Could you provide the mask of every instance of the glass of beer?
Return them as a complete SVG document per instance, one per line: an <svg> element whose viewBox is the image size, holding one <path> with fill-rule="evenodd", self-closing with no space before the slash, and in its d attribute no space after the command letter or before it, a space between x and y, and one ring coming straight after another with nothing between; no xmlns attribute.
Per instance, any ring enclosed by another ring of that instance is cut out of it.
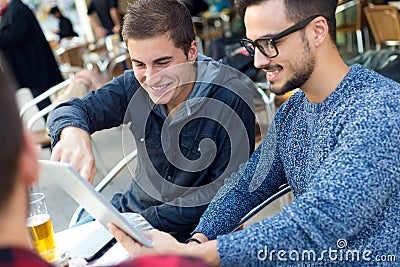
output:
<svg viewBox="0 0 400 267"><path fill-rule="evenodd" d="M29 215L27 221L27 225L29 229L31 242L34 249L38 255L40 255L48 251L55 251L54 249L56 248L53 228L49 213L48 214L44 193L30 193L29 211ZM48 253L47 256L46 261L52 261L58 255L55 253Z"/></svg>

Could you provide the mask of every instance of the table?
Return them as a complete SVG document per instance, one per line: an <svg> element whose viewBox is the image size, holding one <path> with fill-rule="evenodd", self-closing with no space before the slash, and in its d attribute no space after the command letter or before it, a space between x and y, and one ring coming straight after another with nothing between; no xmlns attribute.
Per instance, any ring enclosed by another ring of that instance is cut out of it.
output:
<svg viewBox="0 0 400 267"><path fill-rule="evenodd" d="M91 222L55 233L56 244L59 249L63 251L68 251L78 244L88 236L91 232L100 227L104 227L100 223L96 221ZM107 266L114 265L122 261L129 259L129 255L120 243L116 243L113 247L108 250L105 254L98 259L88 263L83 259L71 259L69 267L90 266Z"/></svg>

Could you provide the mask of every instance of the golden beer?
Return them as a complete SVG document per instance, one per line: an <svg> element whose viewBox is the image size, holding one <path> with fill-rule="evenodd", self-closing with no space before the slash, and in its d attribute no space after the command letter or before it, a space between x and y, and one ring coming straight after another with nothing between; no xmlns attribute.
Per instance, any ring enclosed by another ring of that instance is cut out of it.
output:
<svg viewBox="0 0 400 267"><path fill-rule="evenodd" d="M27 220L27 225L29 229L31 240L33 247L37 254L41 254L49 250L56 248L53 228L51 220L49 214L39 214L29 217ZM45 260L51 261L51 258Z"/></svg>

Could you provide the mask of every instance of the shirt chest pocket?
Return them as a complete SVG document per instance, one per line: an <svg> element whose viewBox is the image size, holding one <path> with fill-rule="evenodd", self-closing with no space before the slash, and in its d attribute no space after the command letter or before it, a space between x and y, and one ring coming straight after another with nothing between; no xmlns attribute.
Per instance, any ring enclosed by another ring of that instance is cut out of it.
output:
<svg viewBox="0 0 400 267"><path fill-rule="evenodd" d="M217 153L218 143L217 145L217 140L215 136L205 136L190 134L182 134L180 137L180 150L182 154L186 159L194 161L194 160L198 161L201 157L204 160L210 159L210 156L213 159Z"/></svg>

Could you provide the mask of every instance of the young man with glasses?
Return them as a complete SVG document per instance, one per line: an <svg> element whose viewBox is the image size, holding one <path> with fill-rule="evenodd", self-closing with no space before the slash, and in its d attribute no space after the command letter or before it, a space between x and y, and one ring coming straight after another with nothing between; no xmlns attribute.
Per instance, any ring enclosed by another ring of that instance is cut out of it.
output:
<svg viewBox="0 0 400 267"><path fill-rule="evenodd" d="M49 128L53 143L52 160L70 162L89 182L93 182L95 167L90 137L91 133L123 124L129 126L130 134L122 136L123 140L136 140L137 156L137 165L132 175L132 183L123 194L119 193L114 196L111 202L122 212L138 212L156 228L170 233L179 240L185 241L196 226L201 215L223 182L241 163L246 161L254 150L255 140L255 117L253 111L253 84L249 78L230 67L198 53L192 21L189 11L184 4L176 0L137 0L127 8L122 34L127 45L133 68L82 99L74 99L59 106L52 112L49 122ZM129 152L133 147L124 147Z"/></svg>
<svg viewBox="0 0 400 267"><path fill-rule="evenodd" d="M262 144L251 157L222 187L201 218L190 244L180 244L166 234L154 230L146 234L155 246L151 249L142 247L112 225L110 229L119 241L123 243L132 257L145 254L166 254L177 253L201 258L216 266L276 266L280 265L319 266L358 266L371 264L375 266L380 259L390 259L391 263L398 260L400 233L400 85L370 70L363 69L360 65L347 66L341 58L335 44L335 12L337 1L331 0L236 0L243 11L247 35L242 43L254 57L255 66L263 70L271 84L271 92L282 94L297 87L301 88L280 108L268 133ZM237 226L242 217L284 183L289 183L295 196L294 202L279 213L242 230L231 233Z"/></svg>

